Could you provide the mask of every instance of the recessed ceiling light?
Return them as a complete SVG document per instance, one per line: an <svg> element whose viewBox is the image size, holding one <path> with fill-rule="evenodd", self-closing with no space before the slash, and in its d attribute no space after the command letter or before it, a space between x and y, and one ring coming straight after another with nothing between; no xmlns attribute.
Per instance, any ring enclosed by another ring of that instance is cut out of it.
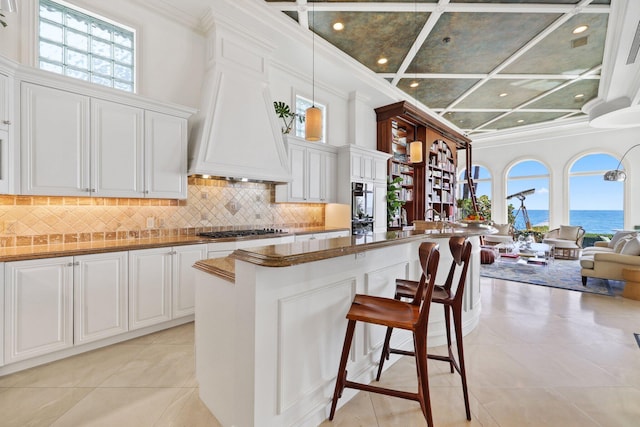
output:
<svg viewBox="0 0 640 427"><path fill-rule="evenodd" d="M333 29L337 31L340 31L344 29L344 24L341 22L337 22L333 24Z"/></svg>
<svg viewBox="0 0 640 427"><path fill-rule="evenodd" d="M587 25L582 25L575 28L574 29L572 33L575 34L579 34L585 31L589 28Z"/></svg>
<svg viewBox="0 0 640 427"><path fill-rule="evenodd" d="M525 121L523 119L519 119L518 121L517 119L517 123L522 123Z"/></svg>
<svg viewBox="0 0 640 427"><path fill-rule="evenodd" d="M584 96L584 94L576 94L574 98L579 99L579 98L583 98Z"/></svg>
<svg viewBox="0 0 640 427"><path fill-rule="evenodd" d="M415 81L411 83L410 86L412 88L418 87L419 85L419 83Z"/></svg>
<svg viewBox="0 0 640 427"><path fill-rule="evenodd" d="M384 57L382 57L378 59L377 63L381 65L386 64L388 61L388 59Z"/></svg>
<svg viewBox="0 0 640 427"><path fill-rule="evenodd" d="M505 97L509 94L507 93L502 93L498 95L501 97Z"/></svg>

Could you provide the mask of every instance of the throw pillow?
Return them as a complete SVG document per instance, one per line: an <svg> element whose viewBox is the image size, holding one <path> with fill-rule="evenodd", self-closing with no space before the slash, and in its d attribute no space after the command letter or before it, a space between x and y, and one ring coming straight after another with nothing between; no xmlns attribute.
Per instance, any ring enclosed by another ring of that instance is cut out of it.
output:
<svg viewBox="0 0 640 427"><path fill-rule="evenodd" d="M633 231L617 231L608 243L608 247L611 248L615 248L615 246L619 239L620 239L628 235L632 235L633 237L637 237L637 233Z"/></svg>
<svg viewBox="0 0 640 427"><path fill-rule="evenodd" d="M635 238L635 237L630 235L626 235L619 239L618 240L613 248L615 253L621 253L622 250L627 242Z"/></svg>
<svg viewBox="0 0 640 427"><path fill-rule="evenodd" d="M561 225L559 231L559 239L576 241L578 236L578 233L581 227L579 226L565 226Z"/></svg>
<svg viewBox="0 0 640 427"><path fill-rule="evenodd" d="M509 235L510 233L510 224L493 224L493 227L497 229L499 235Z"/></svg>
<svg viewBox="0 0 640 427"><path fill-rule="evenodd" d="M622 254L629 255L637 256L640 255L640 237L636 237L627 241L624 245L620 253Z"/></svg>

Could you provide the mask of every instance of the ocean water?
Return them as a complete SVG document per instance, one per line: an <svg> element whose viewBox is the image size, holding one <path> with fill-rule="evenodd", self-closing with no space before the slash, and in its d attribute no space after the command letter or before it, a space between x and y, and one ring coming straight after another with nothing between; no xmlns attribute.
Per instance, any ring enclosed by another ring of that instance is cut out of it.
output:
<svg viewBox="0 0 640 427"><path fill-rule="evenodd" d="M614 233L613 229L623 229L623 210L570 210L570 225L579 225L583 227L587 233L603 233L610 234ZM529 217L532 226L541 225L548 225L549 215L548 210L528 210ZM524 229L525 227L523 218L521 212L516 219L515 229Z"/></svg>

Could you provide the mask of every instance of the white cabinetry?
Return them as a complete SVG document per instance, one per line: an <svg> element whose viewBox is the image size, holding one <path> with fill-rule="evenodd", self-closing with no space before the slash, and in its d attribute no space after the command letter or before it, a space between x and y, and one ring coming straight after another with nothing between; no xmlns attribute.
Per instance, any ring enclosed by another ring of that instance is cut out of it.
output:
<svg viewBox="0 0 640 427"><path fill-rule="evenodd" d="M137 329L163 322L193 313L194 304L193 275L191 267L197 260L204 259L207 254L207 244L138 250L129 252L129 326L131 330Z"/></svg>
<svg viewBox="0 0 640 427"><path fill-rule="evenodd" d="M292 175L292 181L285 185L276 185L276 202L332 203L336 201L337 165L337 153L335 147L309 142L289 136L287 139L288 143L289 164Z"/></svg>
<svg viewBox="0 0 640 427"><path fill-rule="evenodd" d="M8 130L11 123L10 110L10 96L11 82L10 78L6 75L0 73L0 130Z"/></svg>
<svg viewBox="0 0 640 427"><path fill-rule="evenodd" d="M340 237L348 237L351 233L347 229L343 231L319 232L315 233L301 234L295 236L295 241L298 242L312 240L320 240L333 238Z"/></svg>
<svg viewBox="0 0 640 427"><path fill-rule="evenodd" d="M74 344L83 344L127 332L128 328L128 261L127 252L113 252L115 253L93 254L74 257L73 287L74 291Z"/></svg>
<svg viewBox="0 0 640 427"><path fill-rule="evenodd" d="M194 314L195 308L195 270L193 267L194 263L207 257L207 244L201 244L199 245L193 245L174 247L174 251L172 267L172 297L173 305L172 318L182 317L187 315Z"/></svg>
<svg viewBox="0 0 640 427"><path fill-rule="evenodd" d="M22 194L72 196L186 198L187 194L187 121L186 117L151 110L125 99L120 102L77 93L72 90L56 88L28 82L21 82L21 162Z"/></svg>
<svg viewBox="0 0 640 427"><path fill-rule="evenodd" d="M89 137L89 97L38 85L23 83L21 89L22 109L21 113L22 151L22 189L24 194L75 196L89 195L91 189L89 179L89 160L90 156Z"/></svg>
<svg viewBox="0 0 640 427"><path fill-rule="evenodd" d="M68 348L73 346L73 257L68 257L11 262L5 264L5 364Z"/></svg>
<svg viewBox="0 0 640 427"><path fill-rule="evenodd" d="M144 150L144 110L138 108L99 99L91 99L91 182L89 186L91 195L102 197L141 197L144 191L143 160Z"/></svg>
<svg viewBox="0 0 640 427"><path fill-rule="evenodd" d="M4 267L5 269L4 263L0 263L0 367L4 365L4 351L3 347L4 343L4 315L5 311L4 304Z"/></svg>
<svg viewBox="0 0 640 427"><path fill-rule="evenodd" d="M185 199L187 195L187 119L151 111L145 111L145 147L146 157L145 170L146 196L156 198L180 198Z"/></svg>

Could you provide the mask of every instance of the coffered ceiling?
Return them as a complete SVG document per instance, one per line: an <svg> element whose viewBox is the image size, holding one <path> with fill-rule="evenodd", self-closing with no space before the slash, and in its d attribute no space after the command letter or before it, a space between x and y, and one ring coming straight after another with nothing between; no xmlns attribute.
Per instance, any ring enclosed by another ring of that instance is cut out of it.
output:
<svg viewBox="0 0 640 427"><path fill-rule="evenodd" d="M287 15L301 26L307 28L378 75L381 79L405 92L408 100L417 100L468 134L477 136L488 132L541 123L573 120L586 116L583 107L591 100L608 98L601 87L607 72L613 72L615 63L607 65L607 49L616 49L617 45L611 38L616 32L610 19L613 3L626 0L419 0L415 2L395 0L379 1L285 1L265 0L269 5ZM341 23L344 29L334 29L335 23ZM587 27L579 33L581 25Z"/></svg>

